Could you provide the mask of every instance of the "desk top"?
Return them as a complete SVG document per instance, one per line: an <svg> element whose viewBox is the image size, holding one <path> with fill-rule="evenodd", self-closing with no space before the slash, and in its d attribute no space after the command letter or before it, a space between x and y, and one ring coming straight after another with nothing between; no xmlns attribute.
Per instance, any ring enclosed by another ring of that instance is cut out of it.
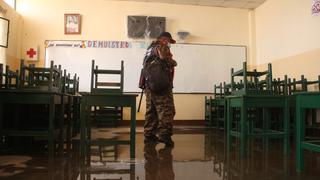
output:
<svg viewBox="0 0 320 180"><path fill-rule="evenodd" d="M3 89L5 90L0 90L0 94L9 94L7 93L14 94L51 94L64 95L64 93L62 93L51 91L45 91L29 90L9 90ZM67 95L66 93L65 95Z"/></svg>
<svg viewBox="0 0 320 180"><path fill-rule="evenodd" d="M246 98L244 97L253 98L284 98L289 97L284 95L267 94L263 94L259 95L255 94L256 95L252 94L243 94L241 95L229 95L224 98L228 98L226 99L231 98Z"/></svg>
<svg viewBox="0 0 320 180"><path fill-rule="evenodd" d="M116 94L108 94L94 93L84 92L79 93L83 96L91 96L95 97L96 96L105 96L120 97L136 97L139 95L137 94L130 93Z"/></svg>
<svg viewBox="0 0 320 180"><path fill-rule="evenodd" d="M296 96L301 95L320 95L320 92L316 91L314 92L297 92L292 94Z"/></svg>
<svg viewBox="0 0 320 180"><path fill-rule="evenodd" d="M3 89L1 90L0 91L0 95L3 94L7 94L5 95L12 94L16 94L33 95L40 95L38 94L47 95L57 95L72 96L81 97L81 95L79 94L75 94L77 95L63 93L59 92L49 91L33 90L24 90L26 89L20 90L15 90L17 89L13 90Z"/></svg>
<svg viewBox="0 0 320 180"><path fill-rule="evenodd" d="M136 104L136 96L137 98L138 94L104 94L86 93L82 93L82 103L86 104L84 105L86 106L90 106L94 105L97 106L102 105L100 106L107 105L113 106L130 107L134 107Z"/></svg>

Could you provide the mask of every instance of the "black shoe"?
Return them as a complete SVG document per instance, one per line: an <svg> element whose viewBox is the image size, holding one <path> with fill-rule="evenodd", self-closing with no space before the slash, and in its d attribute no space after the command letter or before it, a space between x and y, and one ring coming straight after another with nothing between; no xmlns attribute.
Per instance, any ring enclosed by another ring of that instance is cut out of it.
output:
<svg viewBox="0 0 320 180"><path fill-rule="evenodd" d="M153 135L149 136L145 136L144 139L144 143L158 143L159 142L159 138L157 136Z"/></svg>
<svg viewBox="0 0 320 180"><path fill-rule="evenodd" d="M165 144L166 147L174 147L174 141L170 138L172 137L160 137L158 141Z"/></svg>

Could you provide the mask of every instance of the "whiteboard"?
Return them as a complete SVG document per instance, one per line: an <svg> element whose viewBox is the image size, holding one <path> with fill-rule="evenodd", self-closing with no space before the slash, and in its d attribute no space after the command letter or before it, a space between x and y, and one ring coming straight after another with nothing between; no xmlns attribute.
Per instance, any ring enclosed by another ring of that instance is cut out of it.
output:
<svg viewBox="0 0 320 180"><path fill-rule="evenodd" d="M46 41L45 65L48 67L52 59L55 64L59 64L71 74L77 73L80 78L80 91L89 92L91 80L91 62L93 58L100 69L120 69L122 59L124 62L124 92L137 92L141 91L138 87L138 85L142 63L148 43L144 42L108 41ZM233 66L236 70L242 68L242 64L246 59L246 46L207 45L199 44L175 44L170 47L173 54L173 58L177 61L178 65L175 70L174 85L174 93L212 93L214 85L225 81L230 83L230 70Z"/></svg>

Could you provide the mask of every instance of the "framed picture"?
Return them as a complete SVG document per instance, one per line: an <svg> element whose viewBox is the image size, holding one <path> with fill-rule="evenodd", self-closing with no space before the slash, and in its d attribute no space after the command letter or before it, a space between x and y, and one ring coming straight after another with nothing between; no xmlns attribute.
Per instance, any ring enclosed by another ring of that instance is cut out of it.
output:
<svg viewBox="0 0 320 180"><path fill-rule="evenodd" d="M80 14L65 14L64 17L64 24L65 34L81 34L81 18Z"/></svg>
<svg viewBox="0 0 320 180"><path fill-rule="evenodd" d="M7 48L8 46L9 30L9 20L4 18L0 17L0 47L2 47Z"/></svg>

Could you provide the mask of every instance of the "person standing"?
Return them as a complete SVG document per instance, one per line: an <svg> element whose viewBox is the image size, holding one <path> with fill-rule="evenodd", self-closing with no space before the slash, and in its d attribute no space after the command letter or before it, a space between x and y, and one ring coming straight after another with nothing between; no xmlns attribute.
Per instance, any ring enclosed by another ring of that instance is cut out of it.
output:
<svg viewBox="0 0 320 180"><path fill-rule="evenodd" d="M172 58L172 54L170 51L170 44L174 44L176 41L174 40L169 32L162 32L156 40L151 43L147 50L143 65L143 69L139 83L139 87L143 89L146 95L146 109L144 129L144 143L156 143L160 142L165 144L168 147L173 147L174 143L171 137L173 134L173 127L172 123L175 115L175 109L173 95L172 91L173 85L174 68L177 64L175 60ZM154 86L158 87L156 83L161 83L164 81L152 78L150 74L154 72L147 71L157 62L163 64L164 68L162 70L166 72L170 82L166 87L161 89L160 91L153 88Z"/></svg>

